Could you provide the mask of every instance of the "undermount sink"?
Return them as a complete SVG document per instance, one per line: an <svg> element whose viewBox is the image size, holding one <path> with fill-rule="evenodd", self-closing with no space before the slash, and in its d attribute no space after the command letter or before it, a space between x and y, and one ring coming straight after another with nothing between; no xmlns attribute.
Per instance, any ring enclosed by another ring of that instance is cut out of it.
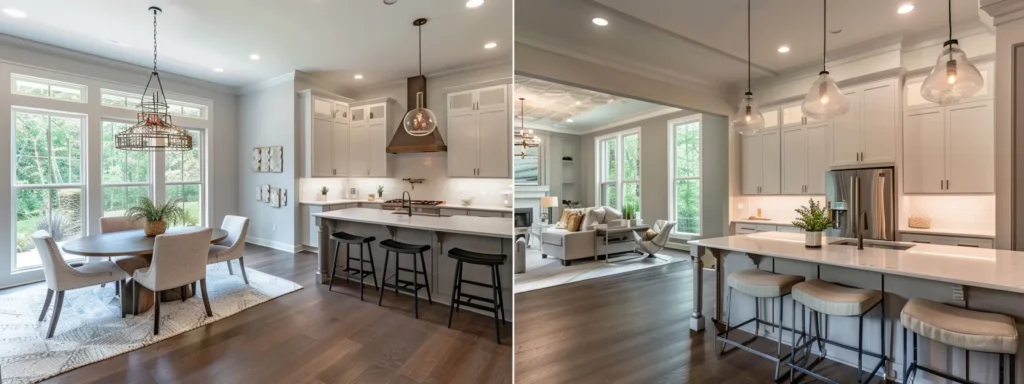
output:
<svg viewBox="0 0 1024 384"><path fill-rule="evenodd" d="M915 246L917 244L900 242L877 240L869 240L865 239L863 242L865 248L878 248L883 249L906 250ZM858 239L844 239L830 243L832 245L839 245L852 246L856 247L858 244Z"/></svg>
<svg viewBox="0 0 1024 384"><path fill-rule="evenodd" d="M450 217L453 215L445 215L430 213L417 212L413 212L412 215L415 216L421 216L442 217ZM395 211L391 213L393 214L400 215L408 215L410 214L406 211Z"/></svg>

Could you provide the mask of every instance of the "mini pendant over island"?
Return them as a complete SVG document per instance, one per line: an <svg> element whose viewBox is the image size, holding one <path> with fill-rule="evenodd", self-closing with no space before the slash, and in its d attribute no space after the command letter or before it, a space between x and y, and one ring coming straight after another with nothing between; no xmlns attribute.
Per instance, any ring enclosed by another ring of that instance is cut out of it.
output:
<svg viewBox="0 0 1024 384"><path fill-rule="evenodd" d="M424 100L425 96L422 92L418 92L416 96L416 108L410 110L405 116L403 120L403 126L407 133L413 136L425 136L431 134L436 128L437 123L435 113L424 106ZM422 76L422 26L427 23L427 18L419 18L412 23L417 27L419 39L418 45L419 49L419 75Z"/></svg>
<svg viewBox="0 0 1024 384"><path fill-rule="evenodd" d="M818 120L822 120L845 114L849 110L850 106L848 99L844 96L836 84L834 79L826 69L827 25L827 0L823 0L823 47L822 70L817 78L812 84L801 105L802 112L806 116Z"/></svg>
<svg viewBox="0 0 1024 384"><path fill-rule="evenodd" d="M923 82L921 89L921 95L924 99L942 105L947 105L956 103L977 93L983 87L984 79L979 70L969 62L965 53L959 46L958 40L952 38L952 29L951 0L949 0L949 38L943 45L943 49L932 70Z"/></svg>
<svg viewBox="0 0 1024 384"><path fill-rule="evenodd" d="M748 21L747 29L748 35L747 43L748 47L748 89L736 112L730 119L730 126L741 135L747 135L755 133L759 131L765 127L765 121L762 115L750 89L751 79L751 49L750 28L751 24L750 5L750 0L748 0L748 7L747 11Z"/></svg>

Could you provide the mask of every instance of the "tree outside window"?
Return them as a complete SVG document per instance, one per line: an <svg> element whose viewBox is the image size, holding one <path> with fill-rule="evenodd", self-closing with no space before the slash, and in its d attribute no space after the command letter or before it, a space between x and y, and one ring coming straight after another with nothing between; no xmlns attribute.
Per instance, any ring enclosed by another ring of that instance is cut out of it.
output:
<svg viewBox="0 0 1024 384"><path fill-rule="evenodd" d="M700 149L701 139L700 134L701 122L699 118L685 118L669 121L669 139L671 143L672 169L673 182L670 187L673 202L672 213L677 224L675 233L700 235L701 193L701 154Z"/></svg>
<svg viewBox="0 0 1024 384"><path fill-rule="evenodd" d="M641 201L640 186L640 128L636 128L600 137L596 139L597 151L597 157L596 162L599 166L598 181L599 200L601 205L608 206L621 210L624 206L629 205L635 206L639 215Z"/></svg>

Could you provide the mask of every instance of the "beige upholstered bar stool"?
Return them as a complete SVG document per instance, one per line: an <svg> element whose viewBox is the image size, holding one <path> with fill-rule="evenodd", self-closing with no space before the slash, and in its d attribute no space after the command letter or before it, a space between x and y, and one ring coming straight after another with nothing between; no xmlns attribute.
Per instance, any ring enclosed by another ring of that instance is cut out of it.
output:
<svg viewBox="0 0 1024 384"><path fill-rule="evenodd" d="M723 343L720 354L725 354L726 346L730 345L776 363L774 380L779 381L779 368L782 361L786 360L788 356L782 356L782 330L792 330L782 327L784 317L783 313L782 298L790 294L793 286L805 280L803 276L784 275L756 269L734 272L728 275L727 282L729 288L726 307L728 311L726 317L726 330L716 335L717 340ZM755 298L755 317L731 327L732 296L734 290ZM762 352L746 346L758 337L759 329L762 324L776 328L779 338L775 355ZM746 325L755 322L755 335L748 340L742 342L734 341L728 338L730 331ZM779 314L777 323L760 319L760 302L764 299L771 299L772 305L772 321L774 321L775 301L779 298Z"/></svg>
<svg viewBox="0 0 1024 384"><path fill-rule="evenodd" d="M912 380L911 376L919 369L958 383L970 383L969 365L964 379L917 364L918 354L917 345L919 336L950 346L963 349L968 358L971 351L999 354L999 383L1003 383L1005 378L1004 369L1004 360L1009 360L1009 383L1015 383L1016 354L1018 350L1018 335L1013 318L1001 314L982 312L951 306L920 298L912 298L904 307L901 313L901 322L903 326L903 362L907 365L907 331L914 332L913 347L913 359L907 367L904 377Z"/></svg>
<svg viewBox="0 0 1024 384"><path fill-rule="evenodd" d="M825 343L849 350L857 352L858 383L870 382L876 373L883 368L887 360L884 326L880 335L880 353L867 352L863 350L864 327L864 316L876 307L881 309L881 318L885 319L884 294L878 290L848 287L815 279L797 284L792 288L793 308L792 326L795 330L796 306L800 302L802 325L801 340L797 341L796 332L792 332L792 341L793 351L790 355L790 368L801 372L824 382L833 383L837 382L812 371L814 366L826 357L823 349L822 356L812 362L805 361L802 365L795 357L800 351L810 347L814 343ZM821 315L829 316L858 317L858 345L854 347L825 339L820 332ZM863 377L863 358L865 354L879 359L878 363L866 378ZM809 334L807 329L808 319L805 314L809 308L811 312L810 319L814 320L813 335ZM792 381L797 381L801 377L794 377ZM811 353L804 353L808 359Z"/></svg>

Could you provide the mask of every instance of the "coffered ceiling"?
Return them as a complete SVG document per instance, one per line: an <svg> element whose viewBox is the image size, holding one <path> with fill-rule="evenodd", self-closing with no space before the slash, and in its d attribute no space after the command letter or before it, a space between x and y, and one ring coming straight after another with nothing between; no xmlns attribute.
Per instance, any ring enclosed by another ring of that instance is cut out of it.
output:
<svg viewBox="0 0 1024 384"><path fill-rule="evenodd" d="M585 133L599 127L606 126L635 117L661 112L666 113L679 110L647 102L615 96L576 87L518 75L515 80L515 114L518 126L519 118L525 116L526 127L554 130L567 133Z"/></svg>

